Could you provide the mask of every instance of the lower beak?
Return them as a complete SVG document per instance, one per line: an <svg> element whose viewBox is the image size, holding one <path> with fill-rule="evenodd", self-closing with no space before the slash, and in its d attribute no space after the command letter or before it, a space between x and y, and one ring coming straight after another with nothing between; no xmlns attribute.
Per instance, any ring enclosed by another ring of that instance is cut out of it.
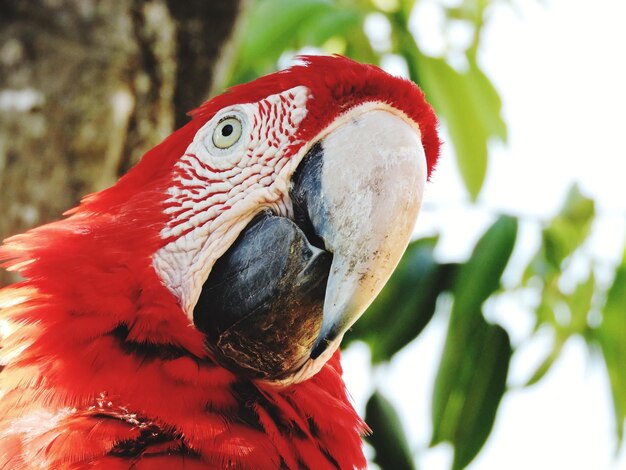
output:
<svg viewBox="0 0 626 470"><path fill-rule="evenodd" d="M291 382L303 380L315 374L338 346L344 334L376 297L394 270L408 244L420 206L427 174L425 157L419 132L402 118L385 110L371 110L346 120L309 151L294 173L290 194L294 210L294 221L267 214L257 217L213 268L194 311L194 323L205 333L218 361L256 378Z"/></svg>

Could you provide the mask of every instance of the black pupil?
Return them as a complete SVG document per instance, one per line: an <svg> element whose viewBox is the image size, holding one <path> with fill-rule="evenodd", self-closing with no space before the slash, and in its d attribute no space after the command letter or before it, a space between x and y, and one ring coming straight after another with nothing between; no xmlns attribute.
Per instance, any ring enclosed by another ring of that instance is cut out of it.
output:
<svg viewBox="0 0 626 470"><path fill-rule="evenodd" d="M226 137L230 136L233 132L233 127L231 124L227 124L222 127L221 132L222 136Z"/></svg>

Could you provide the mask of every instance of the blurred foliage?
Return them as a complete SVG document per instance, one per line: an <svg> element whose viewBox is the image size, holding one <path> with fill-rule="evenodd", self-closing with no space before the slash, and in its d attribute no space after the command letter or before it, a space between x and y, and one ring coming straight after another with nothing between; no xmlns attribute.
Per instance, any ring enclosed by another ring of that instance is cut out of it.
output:
<svg viewBox="0 0 626 470"><path fill-rule="evenodd" d="M407 441L405 437L399 417L392 404L379 392L374 392L368 401L366 408L366 414L368 418L369 425L374 429L382 429L386 432L374 432L366 437L367 441L376 449L376 455L374 460L381 468L402 469L415 469L414 460Z"/></svg>
<svg viewBox="0 0 626 470"><path fill-rule="evenodd" d="M626 251L616 274L614 282L608 293L604 307L602 322L591 336L597 340L601 347L606 363L613 394L617 428L616 431L620 441L623 439L624 423L626 417L626 316Z"/></svg>
<svg viewBox="0 0 626 470"><path fill-rule="evenodd" d="M511 353L509 337L505 330L499 326L487 323L482 312L482 305L500 286L500 280L514 247L517 230L517 220L504 215L492 225L478 242L470 259L458 268L453 288L454 302L449 322L446 341L433 392L432 418L433 432L431 446L446 441L453 443L455 447L453 470L462 469L475 457L486 440L492 428L498 405L504 392Z"/></svg>
<svg viewBox="0 0 626 470"><path fill-rule="evenodd" d="M560 212L551 220L542 224L541 244L520 278L503 288L501 279L517 241L518 218L502 215L485 232L468 260L456 263L440 263L435 255L438 237L425 238L413 241L386 287L345 340L362 341L369 345L373 364L387 363L426 327L438 310L439 299L452 299L447 335L432 393L432 432L430 447L448 441L454 448L453 470L463 469L473 460L489 437L501 399L507 390L507 375L511 358L522 345L513 348L505 329L488 321L483 313L485 303L500 296L532 291L538 300L528 307L536 317L533 335L548 329L554 339L552 349L524 385L529 386L543 378L558 357L565 343L573 336L583 336L592 351L602 351L613 392L617 436L622 439L626 407L626 253L610 286L596 280L594 261L584 254L595 217L594 203L573 186ZM478 58L483 24L493 4L501 0L469 0L437 3L444 18L442 36L450 25L461 24L472 33L463 48L449 41L437 57L424 53L415 29L416 0L259 0L252 2L242 25L238 46L227 81L217 88L249 80L273 71L298 52L339 53L360 61L382 65L389 59L400 60L411 79L420 85L436 110L452 144L459 169L470 199L476 203L486 175L489 145L494 141L506 142L507 129L501 115L501 100L495 88L482 70ZM366 438L375 451L374 462L383 469L415 469L416 450L410 448L394 405L376 390L367 403L366 418L374 433ZM582 257L587 260L583 276L572 283L575 262ZM388 30L388 38L372 38L367 25L375 22L379 30Z"/></svg>
<svg viewBox="0 0 626 470"><path fill-rule="evenodd" d="M554 338L552 349L525 385L532 385L543 377L557 358L565 342L574 334L585 334L589 327L587 317L591 310L595 284L594 271L589 271L587 279L580 282L571 293L562 289L562 280L572 261L572 254L579 248L589 235L594 215L594 204L592 200L585 198L574 185L571 189L561 212L542 229L542 244L523 275L522 286L531 285L540 292L540 301L535 310L536 316L535 332L541 328L551 330Z"/></svg>

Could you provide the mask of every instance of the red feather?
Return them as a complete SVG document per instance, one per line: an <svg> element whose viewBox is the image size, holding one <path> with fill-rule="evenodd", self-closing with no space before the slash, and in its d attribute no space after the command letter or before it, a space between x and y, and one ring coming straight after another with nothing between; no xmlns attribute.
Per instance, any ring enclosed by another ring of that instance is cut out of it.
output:
<svg viewBox="0 0 626 470"><path fill-rule="evenodd" d="M203 335L194 327L152 268L152 255L167 242L159 235L168 219L163 210L178 158L182 155L198 129L222 107L237 103L252 102L301 84L312 91L307 114L299 129L297 142L310 140L342 112L365 101L378 100L400 109L420 126L430 174L440 150L435 117L419 89L408 81L392 77L373 66L363 65L341 57L304 57L305 64L233 88L192 112L193 120L146 154L140 163L113 187L84 198L81 205L67 212L67 218L10 238L0 248L3 267L19 272L25 281L0 291L0 318L17 329L3 341L0 356L5 367L0 374L0 469L42 468L141 469L247 468L365 468L360 436L368 430L351 405L342 380L338 351L317 375L302 383L281 388L241 378L215 364L205 348Z"/></svg>

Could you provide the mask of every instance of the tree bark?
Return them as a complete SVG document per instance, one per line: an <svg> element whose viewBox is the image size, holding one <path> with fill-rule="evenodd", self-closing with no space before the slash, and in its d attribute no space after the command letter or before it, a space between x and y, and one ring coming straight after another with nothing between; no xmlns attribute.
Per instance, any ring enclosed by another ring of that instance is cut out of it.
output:
<svg viewBox="0 0 626 470"><path fill-rule="evenodd" d="M148 150L186 121L185 113L207 98L220 59L228 49L244 0L34 0L28 1L0 0L0 239L59 217L60 213L76 204L83 195L110 186ZM0 286L14 280L10 274L0 272Z"/></svg>

